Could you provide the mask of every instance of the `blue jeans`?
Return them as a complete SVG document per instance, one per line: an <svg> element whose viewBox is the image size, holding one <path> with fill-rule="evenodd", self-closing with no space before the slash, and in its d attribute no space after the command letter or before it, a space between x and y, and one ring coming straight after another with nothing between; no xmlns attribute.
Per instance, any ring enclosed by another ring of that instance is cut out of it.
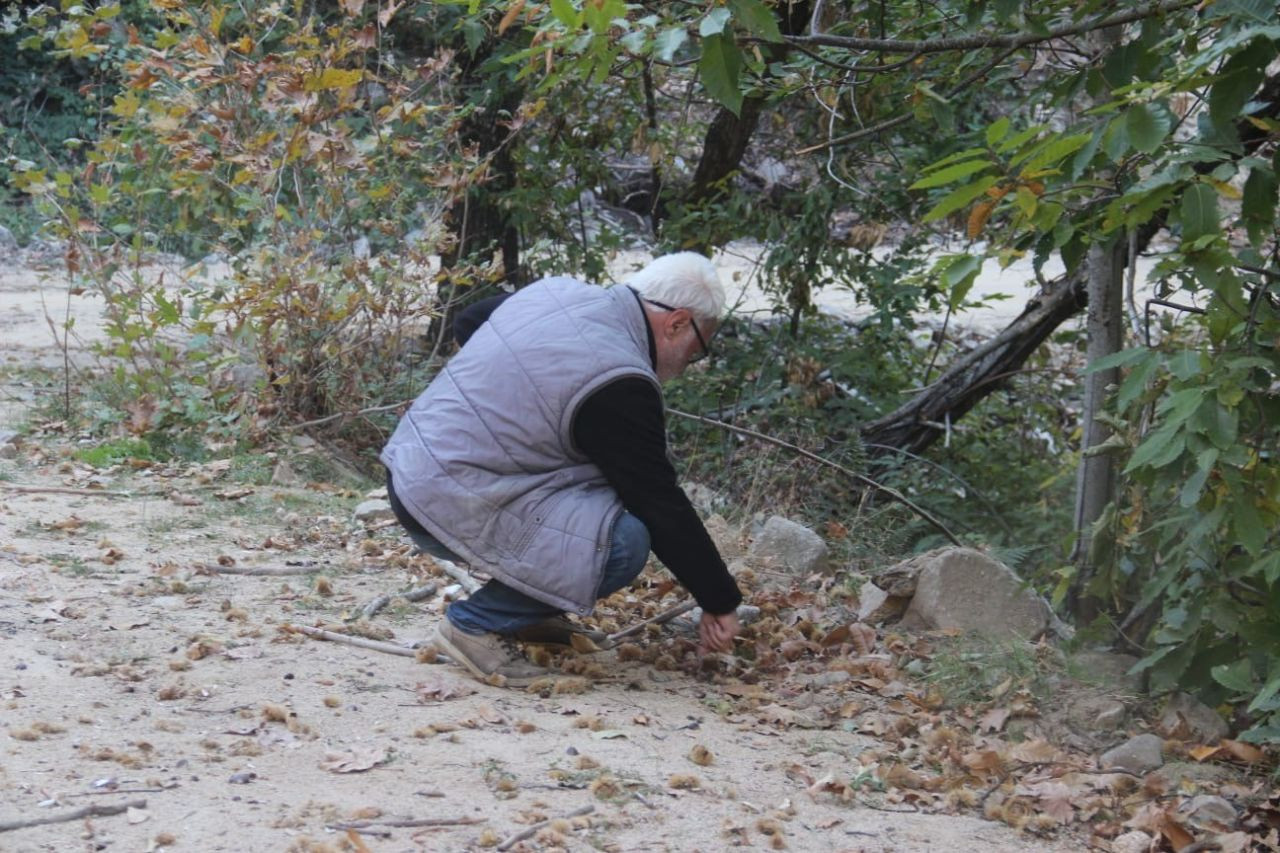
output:
<svg viewBox="0 0 1280 853"><path fill-rule="evenodd" d="M491 580L466 599L453 602L447 609L446 616L455 627L469 634L493 633L509 634L562 613L560 609L524 594L496 580ZM642 571L650 551L650 538L646 526L631 513L623 512L615 522L612 530L610 550L596 597L603 598L631 583ZM410 537L419 549L435 556L457 562L462 561L433 537L423 531L410 531Z"/></svg>

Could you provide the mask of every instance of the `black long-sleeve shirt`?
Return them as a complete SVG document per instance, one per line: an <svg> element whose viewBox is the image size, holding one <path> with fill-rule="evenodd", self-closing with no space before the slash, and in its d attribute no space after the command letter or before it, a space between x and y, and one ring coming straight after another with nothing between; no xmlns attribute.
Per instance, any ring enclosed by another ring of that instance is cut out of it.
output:
<svg viewBox="0 0 1280 853"><path fill-rule="evenodd" d="M668 456L662 396L648 380L628 376L609 383L586 397L574 418L571 435L578 448L595 464L618 494L624 507L644 523L649 532L652 550L707 613L720 614L734 610L743 600L739 589L684 491L679 487L676 472ZM456 315L454 323L455 338L462 345L510 294L502 294L473 304ZM656 345L647 323L650 361L656 364Z"/></svg>

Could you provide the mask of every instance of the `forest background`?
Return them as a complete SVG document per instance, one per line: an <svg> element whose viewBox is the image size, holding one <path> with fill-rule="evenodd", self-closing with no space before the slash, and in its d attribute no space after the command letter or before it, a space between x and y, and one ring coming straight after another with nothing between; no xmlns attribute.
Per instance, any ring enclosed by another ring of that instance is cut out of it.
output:
<svg viewBox="0 0 1280 853"><path fill-rule="evenodd" d="M784 508L821 528L859 566L950 540L988 546L1048 595L1085 643L1107 642L1139 653L1154 691L1181 687L1232 710L1249 741L1280 742L1280 353L1276 204L1280 130L1277 6L1268 0L1163 1L1120 11L1103 2L825 2L364 2L80 2L10 4L0 27L4 221L22 240L57 240L78 285L102 295L109 337L100 367L69 381L59 406L136 455L205 457L218 445L258 446L286 429L308 428L370 461L397 416L450 352L448 316L461 304L557 271L603 281L609 259L624 248L711 250L742 238L761 244L760 281L776 307L775 319L732 318L716 340L714 362L669 391L670 408L717 422L672 416L672 442L691 478L735 497L736 512ZM985 340L953 333L984 261L1031 261L1038 282L1024 312ZM155 251L226 264L225 275L169 281L148 272ZM815 312L816 294L848 290L868 312L852 324ZM1154 257L1157 293L1139 302L1132 273L1139 255ZM944 313L919 347L919 311ZM809 452L800 459L759 433ZM928 509L932 524L895 495Z"/></svg>

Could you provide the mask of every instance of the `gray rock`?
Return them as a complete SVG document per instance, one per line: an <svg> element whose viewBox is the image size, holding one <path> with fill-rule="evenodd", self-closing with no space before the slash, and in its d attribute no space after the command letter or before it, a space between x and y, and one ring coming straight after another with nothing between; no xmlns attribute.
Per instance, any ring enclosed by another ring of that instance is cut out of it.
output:
<svg viewBox="0 0 1280 853"><path fill-rule="evenodd" d="M355 258L362 259L368 259L371 255L371 249L370 242L367 236L361 235L354 243L352 247L352 253Z"/></svg>
<svg viewBox="0 0 1280 853"><path fill-rule="evenodd" d="M1220 796L1212 795L1197 795L1180 806L1178 811L1185 815L1195 825L1202 828L1214 828L1229 831L1236 827L1238 820L1238 814L1234 806L1227 800Z"/></svg>
<svg viewBox="0 0 1280 853"><path fill-rule="evenodd" d="M14 430L0 428L0 444L18 444L21 438L21 434Z"/></svg>
<svg viewBox="0 0 1280 853"><path fill-rule="evenodd" d="M1126 715L1126 708L1122 702L1106 696L1084 696L1073 701L1068 712L1068 718L1075 727L1087 733L1114 732L1123 725Z"/></svg>
<svg viewBox="0 0 1280 853"><path fill-rule="evenodd" d="M286 460L280 458L274 467L271 479L271 484L286 487L291 487L301 485L303 481L301 477L295 472Z"/></svg>
<svg viewBox="0 0 1280 853"><path fill-rule="evenodd" d="M369 499L360 503L354 510L354 518L367 524L395 518L389 501L378 499Z"/></svg>
<svg viewBox="0 0 1280 853"><path fill-rule="evenodd" d="M976 550L961 548L945 548L928 553L918 576L916 592L903 618L902 625L910 629L955 629L993 636L1012 635L1035 641L1050 627L1050 609L1045 601L1032 590L1009 568L991 557Z"/></svg>
<svg viewBox="0 0 1280 853"><path fill-rule="evenodd" d="M775 565L792 573L802 575L817 571L824 571L827 567L827 545L818 534L803 525L779 516L771 516L750 546L749 554L754 558L770 561Z"/></svg>
<svg viewBox="0 0 1280 853"><path fill-rule="evenodd" d="M1151 849L1153 838L1142 830L1133 830L1117 836L1111 841L1110 850L1114 853L1148 853Z"/></svg>
<svg viewBox="0 0 1280 853"><path fill-rule="evenodd" d="M1175 693L1170 697L1156 729L1167 738L1189 741L1213 745L1227 736L1230 730L1225 721L1212 709L1202 703L1194 697L1185 693Z"/></svg>
<svg viewBox="0 0 1280 853"><path fill-rule="evenodd" d="M1160 767L1163 763L1163 741L1159 736L1152 734L1143 734L1132 738L1120 745L1102 754L1099 759L1099 766L1105 770L1119 770L1138 775L1143 775Z"/></svg>
<svg viewBox="0 0 1280 853"><path fill-rule="evenodd" d="M894 620L900 617L910 600L899 596L893 596L872 582L865 582L859 587L858 598L857 617L859 621L872 625Z"/></svg>
<svg viewBox="0 0 1280 853"><path fill-rule="evenodd" d="M734 527L722 516L715 513L705 520L704 525L721 556L727 561L742 556L744 551L742 546L740 532Z"/></svg>
<svg viewBox="0 0 1280 853"><path fill-rule="evenodd" d="M923 568L936 552L930 552L929 554L919 555L903 561L878 572L875 576L875 583L892 597L903 597L909 599L915 594L918 582L918 577Z"/></svg>
<svg viewBox="0 0 1280 853"><path fill-rule="evenodd" d="M1142 692L1142 675L1131 675L1129 670L1140 661L1136 656L1097 649L1086 649L1072 654L1068 663L1068 671L1078 680L1088 683L1111 687L1118 686L1135 693Z"/></svg>
<svg viewBox="0 0 1280 853"><path fill-rule="evenodd" d="M19 248L17 240L9 229L0 224L0 251L9 252L15 252Z"/></svg>

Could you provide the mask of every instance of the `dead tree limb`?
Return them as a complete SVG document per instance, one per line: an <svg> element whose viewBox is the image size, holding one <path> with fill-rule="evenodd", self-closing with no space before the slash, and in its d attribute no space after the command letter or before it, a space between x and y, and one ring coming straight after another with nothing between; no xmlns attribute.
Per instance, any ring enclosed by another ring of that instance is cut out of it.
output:
<svg viewBox="0 0 1280 853"><path fill-rule="evenodd" d="M783 448L823 465L839 471L862 485L883 493L892 500L902 504L931 525L957 547L963 545L951 531L929 512L913 502L896 490L848 468L795 445L759 432L701 416L668 408L669 413L763 441Z"/></svg>
<svg viewBox="0 0 1280 853"><path fill-rule="evenodd" d="M400 593L389 593L378 596L346 620L353 621L360 619L369 619L385 607L395 598L400 598L410 602L415 602L427 599L435 595L438 589L437 584L432 583Z"/></svg>
<svg viewBox="0 0 1280 853"><path fill-rule="evenodd" d="M0 822L0 833L13 830L49 824L73 821L85 818L117 815L124 813L130 809L145 809L148 802L144 799L109 805L94 804L68 812L43 816Z"/></svg>
<svg viewBox="0 0 1280 853"><path fill-rule="evenodd" d="M497 846L497 851L506 851L521 841L531 837L554 820L568 819L589 814L594 811L594 806L587 805L559 817L541 821L532 825L510 837Z"/></svg>
<svg viewBox="0 0 1280 853"><path fill-rule="evenodd" d="M414 649L392 643L348 635L307 626L285 625L280 629L287 633L300 633L313 638L405 657L416 657L417 653Z"/></svg>

